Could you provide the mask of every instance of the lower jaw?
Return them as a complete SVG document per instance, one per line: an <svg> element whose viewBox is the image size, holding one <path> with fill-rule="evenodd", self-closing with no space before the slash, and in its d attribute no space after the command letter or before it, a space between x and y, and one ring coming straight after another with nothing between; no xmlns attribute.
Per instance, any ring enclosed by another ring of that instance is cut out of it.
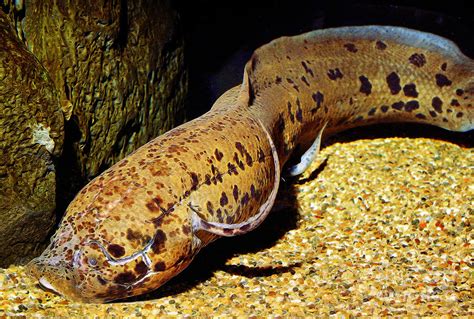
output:
<svg viewBox="0 0 474 319"><path fill-rule="evenodd" d="M40 279L39 277L39 283L41 287L45 290L52 292L56 294L61 295L54 287L45 277L41 277Z"/></svg>

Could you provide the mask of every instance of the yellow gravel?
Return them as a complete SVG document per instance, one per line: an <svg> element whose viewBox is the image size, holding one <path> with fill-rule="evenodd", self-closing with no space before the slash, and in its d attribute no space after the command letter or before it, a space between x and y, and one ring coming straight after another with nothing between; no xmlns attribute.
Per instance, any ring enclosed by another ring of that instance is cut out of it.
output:
<svg viewBox="0 0 474 319"><path fill-rule="evenodd" d="M101 305L75 304L40 289L25 275L23 267L14 266L0 270L0 317L39 318L141 318L161 316L168 317L282 317L305 317L334 315L339 318L366 316L474 316L473 279L474 151L446 142L428 139L385 139L363 140L326 147L313 167L295 183L283 185L279 199L287 207L274 212L262 226L251 234L237 238L219 240L202 252L187 271L154 293L126 302Z"/></svg>

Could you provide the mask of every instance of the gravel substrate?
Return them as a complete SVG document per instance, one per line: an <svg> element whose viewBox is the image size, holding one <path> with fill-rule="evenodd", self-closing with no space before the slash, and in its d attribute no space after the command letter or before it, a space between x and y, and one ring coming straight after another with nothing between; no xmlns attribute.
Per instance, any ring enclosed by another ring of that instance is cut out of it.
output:
<svg viewBox="0 0 474 319"><path fill-rule="evenodd" d="M187 271L154 293L128 302L99 305L76 304L40 289L25 275L23 266L0 269L0 317L97 318L140 318L161 315L185 317L198 315L204 317L306 317L334 315L338 317L381 316L474 316L473 279L474 151L451 143L429 139L392 138L387 139L362 140L325 147L313 167L297 181L283 185L279 198L284 208L274 212L260 228L250 234L237 238L219 240L203 251Z"/></svg>

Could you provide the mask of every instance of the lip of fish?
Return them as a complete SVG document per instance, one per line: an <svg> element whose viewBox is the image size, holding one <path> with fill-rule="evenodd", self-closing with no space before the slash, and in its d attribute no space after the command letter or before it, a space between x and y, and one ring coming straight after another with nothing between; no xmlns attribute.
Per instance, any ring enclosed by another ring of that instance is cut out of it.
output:
<svg viewBox="0 0 474 319"><path fill-rule="evenodd" d="M53 293L59 296L66 298L66 297L71 300L79 302L87 302L88 300L79 294L79 293L75 288L73 282L68 285L58 285L47 276L40 272L38 272L38 267L42 266L37 264L30 265L29 266L29 270L32 276L36 278L38 283L39 287L48 292Z"/></svg>
<svg viewBox="0 0 474 319"><path fill-rule="evenodd" d="M38 280L41 287L42 288L45 290L52 292L56 294L61 295L47 279L43 276L44 277L40 277L39 280Z"/></svg>

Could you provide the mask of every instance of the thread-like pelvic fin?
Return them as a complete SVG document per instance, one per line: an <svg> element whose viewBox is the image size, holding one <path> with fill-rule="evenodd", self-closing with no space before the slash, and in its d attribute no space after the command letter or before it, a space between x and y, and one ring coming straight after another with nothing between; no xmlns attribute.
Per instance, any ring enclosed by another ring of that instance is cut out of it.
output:
<svg viewBox="0 0 474 319"><path fill-rule="evenodd" d="M327 124L327 121L321 129L318 134L315 140L308 150L303 154L299 163L295 165L288 168L286 173L291 176L296 176L302 174L311 164L316 158L319 153L321 141L322 134Z"/></svg>

